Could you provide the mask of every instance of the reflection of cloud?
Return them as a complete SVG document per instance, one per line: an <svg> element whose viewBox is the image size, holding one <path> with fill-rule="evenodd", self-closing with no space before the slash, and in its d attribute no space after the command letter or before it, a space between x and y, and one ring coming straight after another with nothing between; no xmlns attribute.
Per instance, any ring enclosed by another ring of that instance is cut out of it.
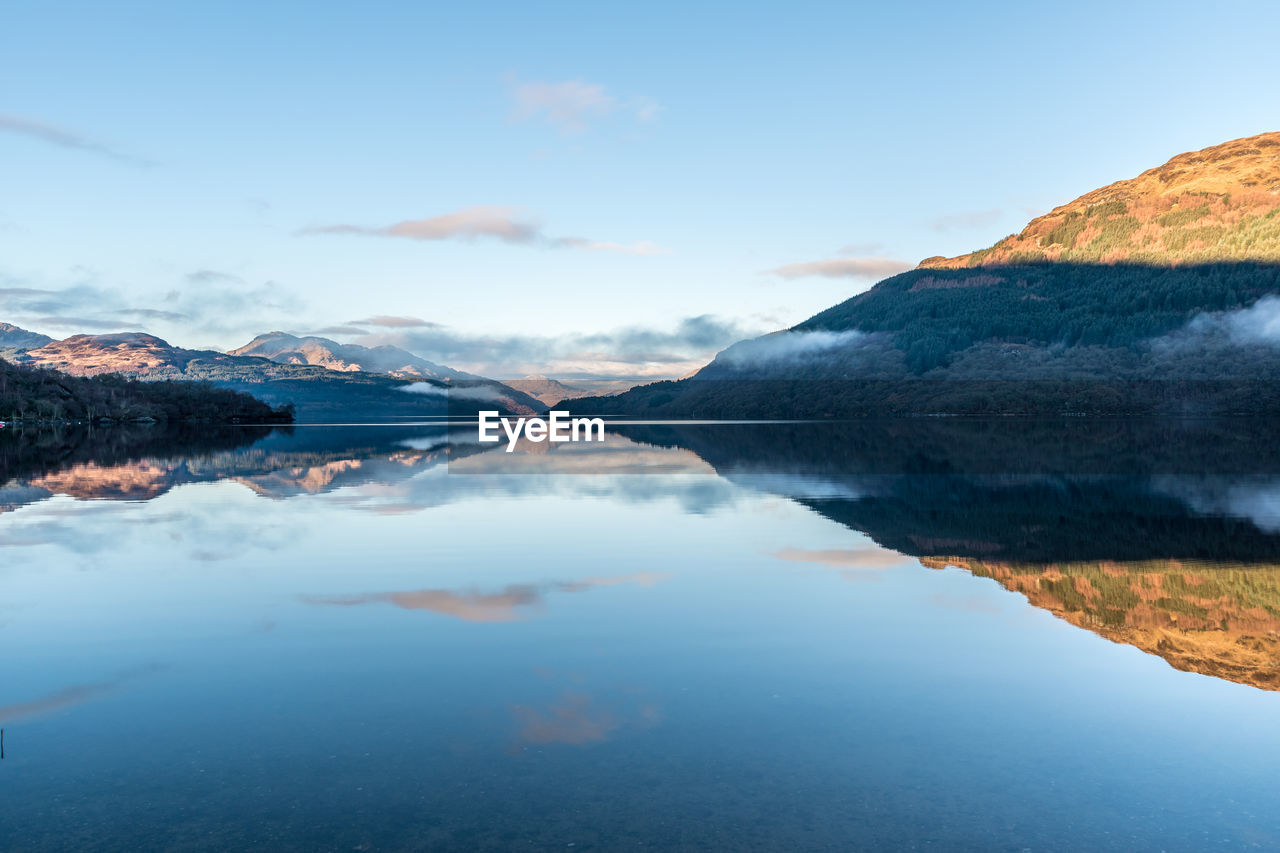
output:
<svg viewBox="0 0 1280 853"><path fill-rule="evenodd" d="M1154 478L1152 482L1153 490L1176 498L1201 515L1225 515L1249 520L1258 529L1267 533L1280 533L1280 479L1264 475L1244 478L1165 476Z"/></svg>
<svg viewBox="0 0 1280 853"><path fill-rule="evenodd" d="M26 702L0 706L0 723L9 724L21 720L41 716L91 701L113 692L132 679L154 673L162 668L156 664L124 672L114 678L104 682L70 686L34 700Z"/></svg>
<svg viewBox="0 0 1280 853"><path fill-rule="evenodd" d="M386 603L407 610L426 610L474 622L505 622L525 619L529 611L542 607L547 593L552 592L577 593L596 588L623 584L652 585L668 576L652 573L638 573L626 576L591 578L573 581L538 584L512 584L495 593L461 592L443 589L430 589L333 597L305 596L303 600L310 604L330 606L356 606L374 603Z"/></svg>
<svg viewBox="0 0 1280 853"><path fill-rule="evenodd" d="M815 550L796 548L784 548L772 555L778 559L786 561L815 563L834 568L849 569L886 569L914 562L912 558L891 550L875 546L851 549L823 549Z"/></svg>
<svg viewBox="0 0 1280 853"><path fill-rule="evenodd" d="M854 581L875 580L871 573L914 563L914 558L874 545L851 549L818 549L784 548L774 553L775 558L786 561L818 564L837 571L845 580Z"/></svg>
<svg viewBox="0 0 1280 853"><path fill-rule="evenodd" d="M521 740L535 744L557 743L580 745L604 741L608 735L620 727L621 721L606 709L597 707L590 696L582 693L565 693L558 702L544 711L526 706L515 706L512 710L521 726L519 736Z"/></svg>
<svg viewBox="0 0 1280 853"><path fill-rule="evenodd" d="M1001 612L999 607L993 602L987 599L977 596L952 595L944 593L934 593L929 600L939 607L963 612L997 614Z"/></svg>

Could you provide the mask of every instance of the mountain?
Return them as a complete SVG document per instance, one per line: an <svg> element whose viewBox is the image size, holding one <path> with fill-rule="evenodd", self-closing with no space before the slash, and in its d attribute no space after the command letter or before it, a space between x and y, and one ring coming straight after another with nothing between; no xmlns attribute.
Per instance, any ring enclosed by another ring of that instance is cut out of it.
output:
<svg viewBox="0 0 1280 853"><path fill-rule="evenodd" d="M233 355L210 350L192 350L174 346L154 335L133 332L102 335L77 335L23 352L13 358L16 363L60 370L77 377L113 373L148 381L171 380L202 381L250 394L274 406L294 404L299 420L345 421L373 418L398 418L472 414L477 408L495 408L515 414L532 414L545 408L541 402L519 391L490 380L459 379L450 383L431 378L413 380L386 375L346 370L341 371L306 364L280 363L258 356Z"/></svg>
<svg viewBox="0 0 1280 853"><path fill-rule="evenodd" d="M1280 134L1270 133L1175 157L1160 167L1079 197L986 250L953 259L932 258L784 331L732 345L690 379L646 385L614 398L575 400L575 413L662 417L847 417L877 414L1165 414L1256 413L1280 411Z"/></svg>
<svg viewBox="0 0 1280 853"><path fill-rule="evenodd" d="M632 383L612 380L587 380L579 383L569 384L541 375L530 375L520 379L503 379L504 384L529 394L549 406L568 400L594 396L607 396L624 391L632 387Z"/></svg>
<svg viewBox="0 0 1280 853"><path fill-rule="evenodd" d="M1178 156L1134 178L1100 188L1031 221L1019 234L1008 236L990 248L953 258L928 258L919 265L923 268L958 268L1025 263L1034 261L1115 263L1119 262L1188 263L1249 260L1280 261L1280 219L1276 198L1280 188L1280 133L1265 133Z"/></svg>
<svg viewBox="0 0 1280 853"><path fill-rule="evenodd" d="M313 336L299 337L284 332L276 331L260 335L244 346L228 351L231 356L261 356L278 363L314 365L341 372L357 372L378 373L405 378L433 379L448 382L463 380L480 380L480 377L433 363L405 350L389 346L381 346L372 348L351 344L342 344L326 338Z"/></svg>
<svg viewBox="0 0 1280 853"><path fill-rule="evenodd" d="M24 350L42 346L55 340L45 335L29 331L8 323L0 322L0 351L13 351Z"/></svg>

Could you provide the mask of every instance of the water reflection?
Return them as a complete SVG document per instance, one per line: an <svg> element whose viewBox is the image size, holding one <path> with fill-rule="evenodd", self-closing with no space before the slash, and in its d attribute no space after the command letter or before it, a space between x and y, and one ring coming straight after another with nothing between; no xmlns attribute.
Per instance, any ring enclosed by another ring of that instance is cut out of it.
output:
<svg viewBox="0 0 1280 853"><path fill-rule="evenodd" d="M1269 690L1280 690L1280 566L1185 563L1178 561L1069 563L1047 565L1004 563L963 558L927 557L920 561L931 568L962 567L978 577L991 578L1006 588L1024 595L1030 603L1114 642L1128 644L1162 658L1178 670L1209 675Z"/></svg>
<svg viewBox="0 0 1280 853"><path fill-rule="evenodd" d="M0 490L0 511L10 512L63 495L81 501L151 501L187 484L237 483L261 498L278 501L315 495L379 515L423 512L475 496L569 496L641 503L674 499L690 514L731 508L743 490L780 496L869 537L873 544L847 548L783 547L772 554L779 561L821 566L854 581L917 561L931 568L957 567L1001 585L1080 628L1162 657L1174 667L1269 689L1280 689L1280 447L1269 424L1257 422L1169 422L1009 423L932 421L849 424L634 426L617 428L603 444L577 446L523 445L514 453L486 452L463 431L408 425L371 429L225 430L201 433L6 435L0 450L9 477ZM302 595L310 605L342 607L382 604L478 622L520 622L543 609L549 597L614 585L652 586L670 574L647 571L619 575L467 587ZM116 519L51 515L8 528L0 543L11 550L47 543L85 554L110 547ZM198 532L212 522L193 513L182 520L196 560L226 560L251 547L283 547L294 540L290 531L255 523ZM583 704L576 700L536 719L547 729Z"/></svg>
<svg viewBox="0 0 1280 853"><path fill-rule="evenodd" d="M425 610L475 622L505 622L522 620L543 607L548 593L581 593L595 588L631 584L648 587L664 579L666 575L646 572L616 577L587 578L582 580L510 585L497 592L487 593L472 590L460 591L433 589L326 597L309 595L303 599L310 604L347 607L376 603L386 603L405 610Z"/></svg>
<svg viewBox="0 0 1280 853"><path fill-rule="evenodd" d="M165 440L151 432L134 448L118 436L1 438L0 560L0 724L9 725L0 848L63 849L66 828L131 849L250 847L268 831L280 846L314 849L719 849L752 838L758 849L1203 849L1219 839L1274 848L1280 831L1268 797L1280 746L1275 720L1280 652L1280 452L1266 425L929 423L625 427L599 445L496 453L438 427L312 428Z"/></svg>

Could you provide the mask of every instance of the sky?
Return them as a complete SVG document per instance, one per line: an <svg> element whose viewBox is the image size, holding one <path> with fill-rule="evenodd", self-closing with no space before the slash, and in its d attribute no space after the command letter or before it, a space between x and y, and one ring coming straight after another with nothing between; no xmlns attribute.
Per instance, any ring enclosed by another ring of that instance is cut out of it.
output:
<svg viewBox="0 0 1280 853"><path fill-rule="evenodd" d="M405 348L433 361L492 376L667 378L687 373L736 340L792 325L931 255L956 255L992 244L1058 204L1191 150L1280 127L1280 64L1272 61L1280 4L1147 2L717 3L101 2L0 0L0 319L53 336L143 330L185 347L228 349L272 329Z"/></svg>

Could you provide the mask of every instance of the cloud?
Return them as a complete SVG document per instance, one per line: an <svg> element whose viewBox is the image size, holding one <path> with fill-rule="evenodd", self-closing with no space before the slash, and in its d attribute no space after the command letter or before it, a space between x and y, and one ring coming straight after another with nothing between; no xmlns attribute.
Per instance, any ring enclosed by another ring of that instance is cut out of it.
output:
<svg viewBox="0 0 1280 853"><path fill-rule="evenodd" d="M592 240L578 237L551 237L544 234L536 222L520 219L513 208L500 206L474 206L438 216L415 220L407 220L381 227L370 227L347 224L310 226L297 231L299 235L341 234L398 238L425 241L493 239L509 244L610 252L637 255L663 254L665 249L649 242L630 244Z"/></svg>
<svg viewBox="0 0 1280 853"><path fill-rule="evenodd" d="M207 284L225 282L240 282L241 280L238 276L214 270L202 269L186 274L185 279L189 282L195 284Z"/></svg>
<svg viewBox="0 0 1280 853"><path fill-rule="evenodd" d="M587 120L609 114L617 105L616 99L607 94L603 86L575 80L556 83L534 82L514 84L511 93L515 103L512 119L519 121L542 119L558 126L564 131L575 132L585 129Z"/></svg>
<svg viewBox="0 0 1280 853"><path fill-rule="evenodd" d="M42 122L11 115L0 114L0 133L8 133L34 139L54 146L97 154L121 162L136 165L148 165L147 162L117 150L77 132Z"/></svg>
<svg viewBox="0 0 1280 853"><path fill-rule="evenodd" d="M428 382L414 382L407 385L399 386L395 389L401 392L419 395L438 396L461 400L495 401L503 399L504 395L499 389L489 386L461 387L452 387L436 385Z"/></svg>
<svg viewBox="0 0 1280 853"><path fill-rule="evenodd" d="M406 220L388 226L372 228L344 224L303 228L301 234L354 234L395 237L424 241L489 237L510 243L532 243L539 235L539 228L533 223L518 221L512 208L497 206L473 206L439 216L415 220Z"/></svg>
<svg viewBox="0 0 1280 853"><path fill-rule="evenodd" d="M457 332L447 327L435 325L382 332L359 338L354 342L367 346L388 345L404 348L428 360L485 375L517 376L532 373L546 373L583 378L672 378L703 366L721 349L766 330L712 315L682 318L674 327L663 329L631 326L587 335L542 336L534 335L489 336Z"/></svg>
<svg viewBox="0 0 1280 853"><path fill-rule="evenodd" d="M579 249L587 251L606 252L634 255L652 255L669 254L669 250L651 242L643 241L633 244L622 244L614 242L600 241L593 241L580 238L559 238L550 242L555 247Z"/></svg>
<svg viewBox="0 0 1280 853"><path fill-rule="evenodd" d="M333 326L328 326L313 330L306 334L323 336L330 335L349 336L366 335L370 334L369 330L355 325L335 325Z"/></svg>
<svg viewBox="0 0 1280 853"><path fill-rule="evenodd" d="M1252 307L1222 314L1218 320L1234 342L1240 344L1252 344L1257 343L1280 344L1280 298L1273 295L1267 295L1258 300ZM1203 325L1211 325L1213 321L1206 318L1199 322Z"/></svg>
<svg viewBox="0 0 1280 853"><path fill-rule="evenodd" d="M296 295L272 282L250 284L235 276L210 270L198 270L183 277L180 286L167 291L127 296L122 288L83 283L59 289L27 287L0 288L0 307L6 319L28 328L44 326L59 329L88 332L121 330L146 332L151 323L181 323L185 333L239 335L251 330L255 335L265 326L284 325L298 317L303 305ZM136 307L137 302L157 307Z"/></svg>
<svg viewBox="0 0 1280 853"><path fill-rule="evenodd" d="M1207 347L1214 348L1280 346L1280 297L1268 294L1247 308L1218 312L1200 313L1179 329L1151 340L1153 351L1162 354L1176 354L1186 352L1200 354Z"/></svg>
<svg viewBox="0 0 1280 853"><path fill-rule="evenodd" d="M143 319L174 321L179 321L189 319L186 314L155 309L143 308L128 308L126 309L119 309L113 312L114 314Z"/></svg>
<svg viewBox="0 0 1280 853"><path fill-rule="evenodd" d="M617 114L629 116L638 122L647 123L655 121L664 108L654 97L642 95L622 100L608 92L604 86L578 79L555 82L536 81L522 82L509 78L510 93L514 103L511 115L513 121L542 121L557 127L564 133L578 133L584 131L590 122Z"/></svg>
<svg viewBox="0 0 1280 853"><path fill-rule="evenodd" d="M376 315L360 320L350 321L355 324L378 326L392 328L407 328L437 326L437 324L426 321L416 317L391 315Z"/></svg>
<svg viewBox="0 0 1280 853"><path fill-rule="evenodd" d="M856 330L847 330L836 332L823 330L805 331L787 330L740 342L720 353L716 359L717 363L738 367L798 360L817 353L840 347L846 347L870 340L872 335Z"/></svg>
<svg viewBox="0 0 1280 853"><path fill-rule="evenodd" d="M774 274L787 279L816 276L831 278L861 278L877 280L911 269L915 266L909 262L883 257L844 257L808 262L789 264L770 271Z"/></svg>
<svg viewBox="0 0 1280 853"><path fill-rule="evenodd" d="M31 318L22 322L44 328L85 330L96 331L117 331L133 329L137 324L129 321L101 318L59 315L47 315Z"/></svg>
<svg viewBox="0 0 1280 853"><path fill-rule="evenodd" d="M876 254L884 250L884 243L877 241L866 241L864 242L855 242L847 244L838 250L837 254L844 256L856 256Z"/></svg>
<svg viewBox="0 0 1280 853"><path fill-rule="evenodd" d="M791 264L771 270L772 273L786 279L816 276L830 278L860 278L872 280L879 280L912 269L915 265L905 261L891 258L890 257L847 257Z"/></svg>
<svg viewBox="0 0 1280 853"><path fill-rule="evenodd" d="M56 292L52 290L24 287L6 287L0 289L0 301L5 301L15 298L45 296Z"/></svg>
<svg viewBox="0 0 1280 853"><path fill-rule="evenodd" d="M644 122L650 122L656 120L659 114L665 109L656 99L646 96L640 96L631 100L630 106L637 120Z"/></svg>
<svg viewBox="0 0 1280 853"><path fill-rule="evenodd" d="M999 209L989 209L991 210L969 211L935 217L929 221L930 228L938 232L945 232L985 227L992 225L999 221L1003 215L1003 211Z"/></svg>

